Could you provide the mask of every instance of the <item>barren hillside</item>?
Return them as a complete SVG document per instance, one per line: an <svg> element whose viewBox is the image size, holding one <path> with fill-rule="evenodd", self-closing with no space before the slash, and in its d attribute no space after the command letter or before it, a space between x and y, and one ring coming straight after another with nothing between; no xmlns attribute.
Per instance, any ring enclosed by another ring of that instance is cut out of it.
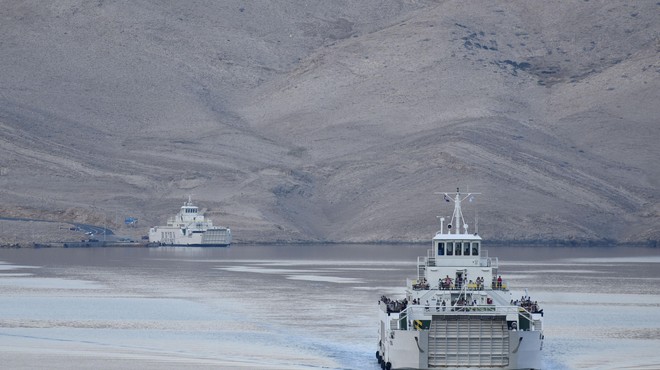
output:
<svg viewBox="0 0 660 370"><path fill-rule="evenodd" d="M21 216L73 220L105 218L118 227L125 215L138 217L144 230L125 230L139 235L150 225L161 224L191 194L216 222L232 227L236 241L362 241L427 240L437 228L436 215L448 216L451 210L435 192L465 189L482 193L466 210L469 216L478 212L480 234L499 240L592 240L645 241L659 239L660 133L658 98L660 87L660 6L654 2L598 1L572 2L337 1L225 2L74 1L2 3L0 29L0 217ZM13 241L30 235L0 236Z"/></svg>

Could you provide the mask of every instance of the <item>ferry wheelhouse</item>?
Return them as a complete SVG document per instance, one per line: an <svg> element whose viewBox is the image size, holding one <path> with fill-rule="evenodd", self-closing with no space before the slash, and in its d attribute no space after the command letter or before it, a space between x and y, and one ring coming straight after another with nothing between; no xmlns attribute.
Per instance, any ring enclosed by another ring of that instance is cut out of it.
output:
<svg viewBox="0 0 660 370"><path fill-rule="evenodd" d="M471 200L476 193L461 194L457 188L456 193L442 193L445 201L454 203L453 214L445 229L444 218L440 218L441 228L432 239L432 248L427 251L427 255L418 257L416 278L407 280L404 299L396 300L383 296L379 302L380 310L379 346L376 356L382 369L540 369L543 343L543 310L525 294L514 299L507 281L500 274L497 257L489 257L487 250L482 249L482 238L476 233L469 233L460 204L467 199Z"/></svg>

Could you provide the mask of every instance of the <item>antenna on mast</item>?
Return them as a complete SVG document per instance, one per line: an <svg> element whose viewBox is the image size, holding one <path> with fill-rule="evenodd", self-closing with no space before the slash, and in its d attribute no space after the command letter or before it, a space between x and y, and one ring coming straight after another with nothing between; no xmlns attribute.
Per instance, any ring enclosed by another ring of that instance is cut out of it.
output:
<svg viewBox="0 0 660 370"><path fill-rule="evenodd" d="M478 210L475 210L475 234L478 234Z"/></svg>
<svg viewBox="0 0 660 370"><path fill-rule="evenodd" d="M448 230L448 234L452 234L451 229L456 228L454 234L459 234L463 233L468 234L468 225L465 221L461 206L461 203L466 200L473 202L473 195L482 194L480 193L474 193L460 194L460 188L457 187L456 193L445 193L447 192L435 193L438 194L442 194L446 202L454 201L454 210L450 220L447 226ZM461 228L463 229L461 232Z"/></svg>

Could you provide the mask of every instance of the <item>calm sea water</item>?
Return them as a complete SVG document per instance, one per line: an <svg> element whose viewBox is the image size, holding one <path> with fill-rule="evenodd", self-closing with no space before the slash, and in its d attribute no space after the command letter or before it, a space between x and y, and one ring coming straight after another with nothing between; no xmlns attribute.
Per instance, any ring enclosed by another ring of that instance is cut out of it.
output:
<svg viewBox="0 0 660 370"><path fill-rule="evenodd" d="M377 342L377 300L382 294L402 296L406 277L414 277L416 256L425 255L427 246L349 245L261 246L236 245L229 248L115 248L73 249L0 249L0 362L3 368L20 369L44 368L55 369L88 368L119 369L239 368L264 369L379 369L374 356ZM527 288L530 296L540 302L545 312L544 366L548 369L660 369L660 250L645 248L593 248L489 247L489 254L500 258L500 272L521 296Z"/></svg>

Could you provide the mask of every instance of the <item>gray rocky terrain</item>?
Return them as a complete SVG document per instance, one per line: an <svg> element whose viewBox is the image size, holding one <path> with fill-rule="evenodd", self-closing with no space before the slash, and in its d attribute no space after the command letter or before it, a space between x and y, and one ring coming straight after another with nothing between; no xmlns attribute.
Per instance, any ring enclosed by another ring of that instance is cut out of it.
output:
<svg viewBox="0 0 660 370"><path fill-rule="evenodd" d="M460 190L482 193L464 210L471 219L478 211L479 231L486 239L524 241L608 241L648 243L660 239L660 119L660 3L653 1L217 1L95 1L0 1L0 217L25 217L47 220L104 224L134 236L145 235L149 226L165 223L190 194L215 222L232 228L235 242L294 241L364 242L428 240L439 227L436 216L450 216L452 207L436 192ZM33 240L36 232L5 220L0 241L13 243ZM139 228L122 228L124 216L139 217Z"/></svg>

